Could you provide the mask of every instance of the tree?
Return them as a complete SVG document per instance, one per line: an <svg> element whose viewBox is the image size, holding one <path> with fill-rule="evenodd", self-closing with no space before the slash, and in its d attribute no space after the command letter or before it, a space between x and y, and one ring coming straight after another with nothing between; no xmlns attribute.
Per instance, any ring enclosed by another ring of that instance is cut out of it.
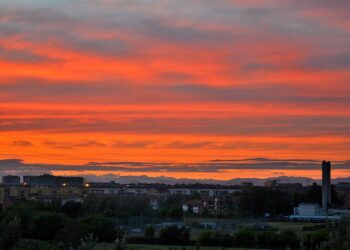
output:
<svg viewBox="0 0 350 250"><path fill-rule="evenodd" d="M277 190L262 188L253 188L255 189L243 190L239 195L239 197L236 197L238 204L239 209L243 215L256 216L262 216L266 213L269 213L273 216L277 216L283 214L290 214L292 211L292 207L290 195L288 193Z"/></svg>
<svg viewBox="0 0 350 250"><path fill-rule="evenodd" d="M141 195L130 196L126 195L110 196L101 196L89 195L84 201L82 205L84 215L85 214L98 214L96 213L107 215L112 217L116 217L123 218L133 216L143 216L152 214L152 210L149 205L149 197Z"/></svg>
<svg viewBox="0 0 350 250"><path fill-rule="evenodd" d="M276 236L274 232L272 231L262 231L264 232L259 232L257 233L257 237L256 242L257 240L257 246L261 248L268 248L268 249L272 246L276 246Z"/></svg>
<svg viewBox="0 0 350 250"><path fill-rule="evenodd" d="M127 248L127 244L126 235L122 236L124 237L118 238L116 239L114 243L114 250L126 250Z"/></svg>
<svg viewBox="0 0 350 250"><path fill-rule="evenodd" d="M186 227L179 227L175 225L173 225L162 229L160 233L160 240L163 244L176 245L184 245L188 244L190 237L190 233L188 228Z"/></svg>
<svg viewBox="0 0 350 250"><path fill-rule="evenodd" d="M97 249L97 245L98 241L93 235L94 234L90 234L90 235L82 239L80 244L77 249L78 250L93 250Z"/></svg>
<svg viewBox="0 0 350 250"><path fill-rule="evenodd" d="M14 250L35 250L40 249L40 248L39 244L37 240L21 240L14 246Z"/></svg>
<svg viewBox="0 0 350 250"><path fill-rule="evenodd" d="M62 206L62 210L65 215L72 218L76 218L82 215L82 206L80 202L69 201Z"/></svg>
<svg viewBox="0 0 350 250"><path fill-rule="evenodd" d="M147 226L145 230L145 238L154 238L155 233L155 229L153 225L149 226Z"/></svg>
<svg viewBox="0 0 350 250"><path fill-rule="evenodd" d="M305 235L302 241L302 243L306 250L307 249L320 249L321 245L326 241L327 241L328 235L328 233L326 229L321 229L314 232L311 234L309 234Z"/></svg>
<svg viewBox="0 0 350 250"><path fill-rule="evenodd" d="M74 220L72 220L67 223L65 227L60 230L58 232L55 240L63 243L68 250L71 246L73 249L77 249L81 242L81 239L85 238L89 235L88 228L88 227L78 221Z"/></svg>
<svg viewBox="0 0 350 250"><path fill-rule="evenodd" d="M18 218L15 218L15 219L6 224L0 238L0 249L5 250L12 250L19 239L20 237L20 222Z"/></svg>
<svg viewBox="0 0 350 250"><path fill-rule="evenodd" d="M295 232L291 230L284 230L286 231L282 231L279 236L280 240L280 242L281 246L285 248L288 247L294 248L298 246L299 242L298 238Z"/></svg>
<svg viewBox="0 0 350 250"><path fill-rule="evenodd" d="M340 206L344 205L344 200L342 200L340 199L337 191L336 190L335 186L333 184L331 187L331 196L332 204L336 204L336 205Z"/></svg>
<svg viewBox="0 0 350 250"><path fill-rule="evenodd" d="M313 185L309 187L303 200L301 201L304 202L313 203L317 203L321 205L322 203L322 188L321 186L316 184L317 183L313 183Z"/></svg>
<svg viewBox="0 0 350 250"><path fill-rule="evenodd" d="M350 219L348 218L342 220L338 222L334 222L328 226L328 240L323 244L322 245L322 249L329 250L337 249L341 250L345 250L350 249Z"/></svg>
<svg viewBox="0 0 350 250"><path fill-rule="evenodd" d="M167 217L174 219L178 219L183 217L183 211L181 206L178 206L174 205L170 207L167 212Z"/></svg>
<svg viewBox="0 0 350 250"><path fill-rule="evenodd" d="M31 226L32 217L34 216L35 210L35 204L32 202L18 202L13 205L10 209L6 210L7 211L3 213L3 216L7 218L7 220L13 220L16 218L20 219L19 220L21 225L20 224L21 237L27 238L31 237L31 230L30 226Z"/></svg>
<svg viewBox="0 0 350 250"><path fill-rule="evenodd" d="M234 242L236 246L243 247L250 247L255 245L255 236L254 231L248 228L246 228L239 231L234 234Z"/></svg>
<svg viewBox="0 0 350 250"><path fill-rule="evenodd" d="M88 232L92 234L96 237L97 237L99 241L110 242L112 242L115 238L117 234L117 231L114 226L112 222L108 219L101 216L91 216L81 219L81 223L87 228Z"/></svg>
<svg viewBox="0 0 350 250"><path fill-rule="evenodd" d="M205 246L215 246L228 247L232 247L233 243L233 237L230 235L229 234L218 231L214 232L206 231L208 232L204 232L199 236L199 240L200 245Z"/></svg>
<svg viewBox="0 0 350 250"><path fill-rule="evenodd" d="M58 231L62 229L64 225L65 221L65 220L64 216L58 213L46 212L37 212L34 216L31 222L31 233L34 238L42 240L53 240L55 237Z"/></svg>

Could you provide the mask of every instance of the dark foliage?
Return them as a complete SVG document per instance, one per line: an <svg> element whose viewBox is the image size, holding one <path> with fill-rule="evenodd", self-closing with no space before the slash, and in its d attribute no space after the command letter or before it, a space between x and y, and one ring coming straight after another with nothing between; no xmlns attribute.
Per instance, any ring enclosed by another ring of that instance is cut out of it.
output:
<svg viewBox="0 0 350 250"><path fill-rule="evenodd" d="M70 201L66 203L62 206L62 211L65 215L70 217L72 218L76 218L82 215L83 213L82 208L82 204L79 202Z"/></svg>
<svg viewBox="0 0 350 250"><path fill-rule="evenodd" d="M218 232L220 231L212 232L208 231L201 234L199 238L199 244L202 246L216 246L227 247L231 247L233 246L234 238L230 235L226 233Z"/></svg>
<svg viewBox="0 0 350 250"><path fill-rule="evenodd" d="M184 227L179 227L175 225L171 226L169 226L165 228L160 231L160 240L163 244L172 245L186 245L189 243L190 237L190 233L188 228Z"/></svg>
<svg viewBox="0 0 350 250"><path fill-rule="evenodd" d="M264 216L265 213L269 213L273 216L288 214L292 213L292 207L291 200L288 194L282 192L277 190L258 188L260 189L254 189L244 190L240 195L238 199L238 203L239 209L244 215L255 216Z"/></svg>
<svg viewBox="0 0 350 250"><path fill-rule="evenodd" d="M111 242L115 240L117 236L118 233L113 224L111 220L102 216L98 215L94 216L89 216L81 219L80 222L87 230L88 232L98 238L99 241L107 242Z"/></svg>

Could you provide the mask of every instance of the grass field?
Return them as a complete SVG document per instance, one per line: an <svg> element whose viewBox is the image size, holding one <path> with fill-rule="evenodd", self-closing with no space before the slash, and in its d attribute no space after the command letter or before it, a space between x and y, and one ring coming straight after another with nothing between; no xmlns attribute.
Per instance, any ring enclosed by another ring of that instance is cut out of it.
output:
<svg viewBox="0 0 350 250"><path fill-rule="evenodd" d="M187 247L179 246L172 246L152 245L143 245L133 244L129 244L127 247L128 250L195 250L199 249L195 246L185 246ZM243 248L230 248L212 247L199 247L200 250L223 250L221 249L230 250L243 250ZM104 244L99 245L97 250L113 250L113 245L111 244ZM252 250L254 249L244 248L244 250Z"/></svg>

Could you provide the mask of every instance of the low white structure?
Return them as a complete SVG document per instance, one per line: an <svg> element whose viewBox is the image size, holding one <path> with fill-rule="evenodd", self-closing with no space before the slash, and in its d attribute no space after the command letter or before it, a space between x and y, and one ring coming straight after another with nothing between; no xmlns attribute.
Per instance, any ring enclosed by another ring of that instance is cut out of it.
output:
<svg viewBox="0 0 350 250"><path fill-rule="evenodd" d="M347 211L341 210L337 210L335 211L329 210L328 214L324 212L321 208L319 204L315 203L302 203L298 205L300 206L294 208L294 214L290 216L289 215L289 219L293 221L312 221L316 222L331 221L340 220L346 212Z"/></svg>
<svg viewBox="0 0 350 250"><path fill-rule="evenodd" d="M316 203L302 203L298 205L300 206L294 208L294 215L305 216L315 216L322 215L322 211L320 205Z"/></svg>

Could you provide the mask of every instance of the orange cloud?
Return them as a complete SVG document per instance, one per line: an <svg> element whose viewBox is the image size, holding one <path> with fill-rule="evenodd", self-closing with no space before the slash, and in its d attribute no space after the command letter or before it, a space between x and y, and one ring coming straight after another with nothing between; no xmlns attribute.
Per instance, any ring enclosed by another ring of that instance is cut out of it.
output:
<svg viewBox="0 0 350 250"><path fill-rule="evenodd" d="M0 3L0 124L1 159L21 159L31 163L41 162L49 164L83 164L87 162L130 161L165 163L186 163L207 162L214 159L236 159L262 157L279 158L346 161L350 152L350 102L349 73L350 53L347 48L349 39L348 28L348 3L330 6L326 1L302 3L271 1L172 1L134 3L122 1L88 1L83 5L76 0L65 6L54 6L49 3L38 3L37 9L26 4ZM217 172L203 171L195 174L199 177L228 178L272 175L277 169L236 171L231 169ZM189 170L173 172L151 170L132 173L153 176L165 175L180 177L192 176ZM319 173L308 169L286 169L285 174L315 176ZM57 174L65 171L55 169ZM129 174L125 169L120 174Z"/></svg>

